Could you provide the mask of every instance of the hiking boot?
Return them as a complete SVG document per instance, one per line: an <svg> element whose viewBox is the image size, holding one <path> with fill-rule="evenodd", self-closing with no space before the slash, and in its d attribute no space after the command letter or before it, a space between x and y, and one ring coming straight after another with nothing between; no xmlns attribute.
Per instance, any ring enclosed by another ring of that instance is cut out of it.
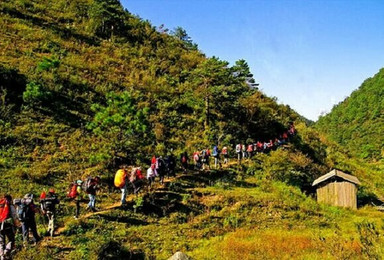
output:
<svg viewBox="0 0 384 260"><path fill-rule="evenodd" d="M43 239L40 237L36 237L38 238L34 239L34 243L37 244L38 243Z"/></svg>

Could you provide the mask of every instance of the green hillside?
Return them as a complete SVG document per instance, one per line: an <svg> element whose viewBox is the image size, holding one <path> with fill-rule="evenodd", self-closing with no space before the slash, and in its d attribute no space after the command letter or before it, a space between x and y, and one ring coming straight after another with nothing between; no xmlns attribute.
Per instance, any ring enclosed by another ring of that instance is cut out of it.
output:
<svg viewBox="0 0 384 260"><path fill-rule="evenodd" d="M241 58L233 65L216 57L207 57L180 26L170 31L152 26L149 22L133 15L123 8L118 0L3 0L0 4L0 191L18 197L30 192L36 195L54 186L62 201L59 208L57 236L45 239L35 246L23 248L21 234L17 234L15 259L166 259L179 249L196 259L332 259L336 258L369 259L382 257L383 229L382 214L366 204L384 195L384 182L380 179L381 168L358 159L346 152L347 147L324 137L318 130L306 127L307 120L287 106L278 104L276 100L256 88L248 87L253 81L247 62ZM129 195L127 208L119 208L120 191L113 186L114 174L121 164L149 167L151 156L173 154L178 157L185 150L189 154L215 145L229 147L230 163L223 168L197 172L191 168L183 174L178 164L176 177L167 179L164 185L156 183L152 189L145 187L137 197ZM334 167L354 173L362 183L359 193L359 211L317 204L311 182ZM70 183L90 176L101 175L102 187L97 197L97 205L101 210L95 213L85 212L85 194L80 219L73 219L74 202L65 197ZM279 137L292 122L298 131L286 144L267 153L260 153L239 165L235 162L235 145L266 141ZM40 234L46 231L44 219L40 215L37 220ZM316 126L326 125L324 116Z"/></svg>
<svg viewBox="0 0 384 260"><path fill-rule="evenodd" d="M154 154L164 154L172 150L178 155L181 151L199 149L218 143L222 145L233 145L237 142L268 140L279 135L290 121L301 118L287 106L277 105L275 101L256 89L250 89L244 79L250 76L249 67L243 59L232 66L216 57L206 58L188 38L162 32L148 23L123 10L119 1L106 1L56 1L48 6L45 1L3 1L0 6L1 14L0 70L2 96L1 123L1 139L2 146L0 166L11 176L15 175L24 180L21 186L30 184L31 179L41 184L52 184L56 178L70 180L78 176L114 170L123 162L129 164L146 162Z"/></svg>
<svg viewBox="0 0 384 260"><path fill-rule="evenodd" d="M376 75L364 81L362 85L347 98L342 102L335 106L330 113L324 116L320 117L316 124L316 128L325 133L332 139L344 147L350 154L366 160L377 161L382 160L384 153L383 147L384 137L382 130L384 129L384 69L381 69Z"/></svg>

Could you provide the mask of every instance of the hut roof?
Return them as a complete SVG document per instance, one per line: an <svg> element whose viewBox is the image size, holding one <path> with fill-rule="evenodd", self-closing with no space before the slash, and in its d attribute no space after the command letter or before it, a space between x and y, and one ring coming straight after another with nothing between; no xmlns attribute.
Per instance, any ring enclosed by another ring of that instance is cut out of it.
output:
<svg viewBox="0 0 384 260"><path fill-rule="evenodd" d="M339 177L345 180L355 184L360 185L361 184L357 177L345 173L339 170L334 169L330 172L320 177L313 182L312 186L315 186L322 182L323 182L333 177Z"/></svg>

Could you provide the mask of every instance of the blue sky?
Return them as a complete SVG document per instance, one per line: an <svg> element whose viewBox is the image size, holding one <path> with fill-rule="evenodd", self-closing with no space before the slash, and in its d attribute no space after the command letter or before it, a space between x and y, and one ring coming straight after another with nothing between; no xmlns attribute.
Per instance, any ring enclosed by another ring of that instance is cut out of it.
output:
<svg viewBox="0 0 384 260"><path fill-rule="evenodd" d="M216 56L233 64L236 60L245 59L248 63L255 78L260 84L260 89L268 95L277 97L279 102L289 105L298 112L309 119L316 120L321 112L329 112L333 105L341 101L359 87L365 79L374 75L384 66L384 0L329 0L325 1L315 0L200 0L122 0L123 6L133 13L157 26L163 24L170 29L180 26L185 29L194 42L198 44L199 49L209 57Z"/></svg>

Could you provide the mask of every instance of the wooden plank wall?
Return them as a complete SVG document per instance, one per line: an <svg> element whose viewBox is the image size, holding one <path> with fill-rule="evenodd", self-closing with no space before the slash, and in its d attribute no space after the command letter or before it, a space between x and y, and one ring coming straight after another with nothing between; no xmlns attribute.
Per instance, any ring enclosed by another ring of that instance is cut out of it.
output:
<svg viewBox="0 0 384 260"><path fill-rule="evenodd" d="M342 181L344 182L331 182L317 189L317 196L318 202L324 203L337 206L348 207L355 209L357 208L357 189L355 184L348 182Z"/></svg>

